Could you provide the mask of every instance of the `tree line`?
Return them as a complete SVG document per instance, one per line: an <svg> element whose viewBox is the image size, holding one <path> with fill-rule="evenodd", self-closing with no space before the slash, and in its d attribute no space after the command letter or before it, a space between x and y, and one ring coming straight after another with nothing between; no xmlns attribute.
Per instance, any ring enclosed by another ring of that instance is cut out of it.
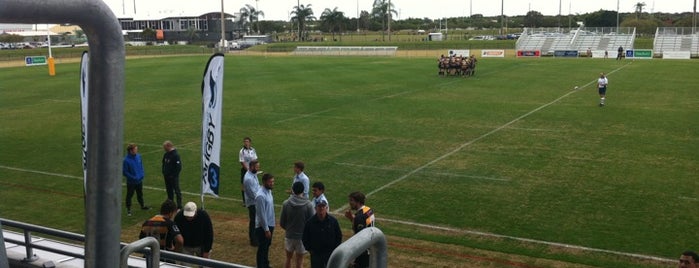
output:
<svg viewBox="0 0 699 268"><path fill-rule="evenodd" d="M582 22L585 27L617 27L617 11L601 10L592 13L548 16L533 10L524 15L514 16L485 16L481 14L474 14L469 17L457 17L434 19L426 18L411 18L396 20L397 13L395 5L387 0L374 0L371 11L364 10L360 12L359 17L348 18L342 10L325 8L318 19L311 4L304 5L300 3L292 8L290 21L275 21L261 20L264 16L264 12L249 5L244 6L240 11L242 17L237 19L246 33L268 34L281 33L293 33L293 39L302 41L308 39L310 31L319 31L332 34L333 38L343 32L351 32L370 31L379 32L411 30L439 31L447 26L451 29L457 28L466 29L494 29L502 27L509 28L565 27L570 28L578 28L578 22ZM634 13L618 13L620 27L635 27L640 34L654 34L656 27L692 27L693 12L675 13L648 13L645 9L646 3L640 2L634 5Z"/></svg>

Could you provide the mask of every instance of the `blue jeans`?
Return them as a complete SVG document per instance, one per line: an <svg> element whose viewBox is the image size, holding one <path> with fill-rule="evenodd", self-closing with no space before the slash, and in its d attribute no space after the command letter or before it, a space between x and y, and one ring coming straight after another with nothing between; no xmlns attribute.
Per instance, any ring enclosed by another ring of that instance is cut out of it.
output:
<svg viewBox="0 0 699 268"><path fill-rule="evenodd" d="M270 267L269 264L269 248L271 245L272 240L270 236L269 240L265 235L265 231L261 226L256 229L256 235L259 243L256 256L257 266L259 268L266 268ZM274 228L273 226L269 226L269 230L273 235Z"/></svg>

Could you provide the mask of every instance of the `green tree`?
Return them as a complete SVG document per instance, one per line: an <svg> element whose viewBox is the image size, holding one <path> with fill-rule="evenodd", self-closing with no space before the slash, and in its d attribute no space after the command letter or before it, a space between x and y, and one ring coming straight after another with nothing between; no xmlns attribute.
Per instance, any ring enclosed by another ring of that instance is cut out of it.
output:
<svg viewBox="0 0 699 268"><path fill-rule="evenodd" d="M259 33L260 31L258 24L260 16L264 17L264 11L258 10L254 7L246 3L246 6L240 9L241 17L241 23L243 23L243 26L251 26L249 27L245 27L247 34L254 27L256 32Z"/></svg>
<svg viewBox="0 0 699 268"><path fill-rule="evenodd" d="M533 28L538 27L542 27L544 19L544 18L543 14L537 11L532 10L527 13L524 19L524 23L523 23L525 27L529 27Z"/></svg>
<svg viewBox="0 0 699 268"><path fill-rule="evenodd" d="M186 29L186 34L188 41L190 44L199 39L199 32L193 27Z"/></svg>
<svg viewBox="0 0 699 268"><path fill-rule="evenodd" d="M640 19L630 18L623 21L619 26L626 27L635 27L637 34L647 35L651 35L655 34L656 29L662 25L662 21L655 19Z"/></svg>
<svg viewBox="0 0 699 268"><path fill-rule="evenodd" d="M387 21L392 17L389 14L397 16L397 12L394 7L394 4L386 0L374 0L372 12L372 17L376 19L380 20L381 24L382 34L382 40L386 41L384 36L386 29Z"/></svg>
<svg viewBox="0 0 699 268"><path fill-rule="evenodd" d="M150 28L145 28L141 33L141 37L145 40L150 41L155 39L155 34L156 34L155 30L154 30Z"/></svg>
<svg viewBox="0 0 699 268"><path fill-rule="evenodd" d="M595 12L587 14L583 20L586 27L606 27L615 26L616 24L617 12L615 11L600 10Z"/></svg>
<svg viewBox="0 0 699 268"><path fill-rule="evenodd" d="M639 19L643 12L643 10L646 5L646 3L644 2L638 2L634 5L635 9L636 19Z"/></svg>
<svg viewBox="0 0 699 268"><path fill-rule="evenodd" d="M291 13L292 14L291 18L292 22L296 22L298 26L298 37L300 41L305 41L307 37L306 26L307 22L316 20L311 7L311 3L306 6L302 5L295 6Z"/></svg>
<svg viewBox="0 0 699 268"><path fill-rule="evenodd" d="M333 10L326 8L321 15L320 20L331 30L333 40L335 40L335 31L342 32L342 25L345 19L344 12L339 11L336 6ZM342 35L340 35L340 41L342 41Z"/></svg>

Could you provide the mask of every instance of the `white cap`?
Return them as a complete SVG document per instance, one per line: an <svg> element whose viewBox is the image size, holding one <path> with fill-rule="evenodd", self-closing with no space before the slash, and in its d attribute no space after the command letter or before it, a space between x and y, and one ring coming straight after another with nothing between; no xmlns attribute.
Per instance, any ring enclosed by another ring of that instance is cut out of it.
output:
<svg viewBox="0 0 699 268"><path fill-rule="evenodd" d="M197 207L195 203L193 202L189 202L184 206L183 215L186 217L194 217L196 213Z"/></svg>

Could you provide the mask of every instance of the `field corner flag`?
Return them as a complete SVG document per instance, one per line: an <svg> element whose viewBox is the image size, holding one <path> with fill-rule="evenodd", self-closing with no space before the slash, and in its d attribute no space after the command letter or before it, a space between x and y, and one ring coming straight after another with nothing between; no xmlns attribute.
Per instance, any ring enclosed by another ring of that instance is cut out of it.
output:
<svg viewBox="0 0 699 268"><path fill-rule="evenodd" d="M206 66L202 83L202 103L203 107L202 128L202 191L201 195L203 203L203 194L210 194L218 197L219 192L220 172L221 129L224 65L224 55L219 52L211 56Z"/></svg>

